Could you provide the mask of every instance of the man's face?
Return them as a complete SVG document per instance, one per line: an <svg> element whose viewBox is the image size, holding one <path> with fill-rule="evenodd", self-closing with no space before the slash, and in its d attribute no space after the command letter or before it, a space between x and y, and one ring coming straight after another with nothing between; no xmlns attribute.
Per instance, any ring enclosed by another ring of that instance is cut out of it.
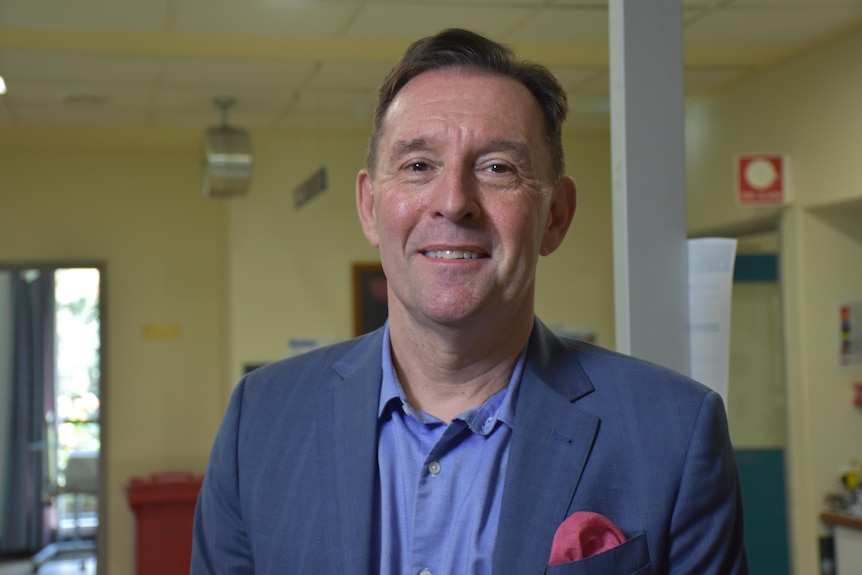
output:
<svg viewBox="0 0 862 575"><path fill-rule="evenodd" d="M455 68L446 68L421 74L407 83L394 99L383 121L374 174L364 170L357 176L357 204L365 236L378 248L388 281L390 318L408 315L414 320L455 326L470 321L484 321L491 325L516 318L532 317L535 271L539 254L548 255L561 244L574 212L575 190L570 178L556 184L550 180L551 168L544 118L536 100L521 83L503 76Z"/></svg>

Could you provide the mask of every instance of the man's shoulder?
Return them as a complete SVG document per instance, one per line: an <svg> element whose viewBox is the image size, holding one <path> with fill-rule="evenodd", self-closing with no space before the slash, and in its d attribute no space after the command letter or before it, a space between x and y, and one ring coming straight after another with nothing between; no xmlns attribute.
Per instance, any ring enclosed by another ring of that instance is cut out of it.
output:
<svg viewBox="0 0 862 575"><path fill-rule="evenodd" d="M603 348L588 342L560 338L551 346L555 349L550 356L552 366L545 372L551 375L541 379L565 396L574 400L574 404L600 418L606 431L616 430L620 437L630 438L641 435L648 429L653 430L649 436L655 439L660 435L653 426L660 425L669 433L668 437L676 437L679 430L693 430L701 413L713 414L724 410L720 396L708 387L677 371L631 356Z"/></svg>
<svg viewBox="0 0 862 575"><path fill-rule="evenodd" d="M599 372L603 373L608 372L621 375L637 375L645 378L695 383L691 378L670 368L630 355L611 350L588 342L568 340L570 351L575 354L586 371L594 373Z"/></svg>
<svg viewBox="0 0 862 575"><path fill-rule="evenodd" d="M344 378L351 370L366 369L376 363L376 359L381 355L381 336L376 332L325 346L261 366L246 375L243 379L243 384L250 388L292 387L297 386L304 387L317 385L331 377Z"/></svg>
<svg viewBox="0 0 862 575"><path fill-rule="evenodd" d="M611 350L589 342L550 335L546 332L544 336L550 362L563 372L579 372L588 379L594 389L600 393L618 393L628 395L644 395L670 393L688 395L693 399L702 397L710 392L709 388L686 375L671 369L636 357Z"/></svg>

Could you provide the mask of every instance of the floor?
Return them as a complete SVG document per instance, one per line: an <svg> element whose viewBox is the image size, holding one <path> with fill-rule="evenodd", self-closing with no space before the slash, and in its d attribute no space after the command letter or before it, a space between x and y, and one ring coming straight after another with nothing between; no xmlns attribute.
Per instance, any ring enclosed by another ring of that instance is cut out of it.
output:
<svg viewBox="0 0 862 575"><path fill-rule="evenodd" d="M44 564L38 572L39 575L95 575L96 571L96 562L94 556L83 560L83 570L82 568L82 559L72 559L55 561ZM33 575L33 570L32 563L26 559L21 560L9 561L0 561L0 575Z"/></svg>

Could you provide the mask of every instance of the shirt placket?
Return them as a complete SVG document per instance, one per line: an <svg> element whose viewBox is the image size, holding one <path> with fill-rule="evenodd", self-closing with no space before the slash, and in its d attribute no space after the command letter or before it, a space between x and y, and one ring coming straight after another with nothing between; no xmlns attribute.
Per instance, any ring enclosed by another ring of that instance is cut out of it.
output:
<svg viewBox="0 0 862 575"><path fill-rule="evenodd" d="M411 575L436 575L446 572L446 566L440 563L448 554L449 541L445 538L449 517L438 513L438 509L460 499L465 494L456 492L458 484L454 479L453 473L457 473L459 462L453 450L460 442L465 440L465 433L470 433L462 421L453 421L427 454L419 471L413 520L413 556Z"/></svg>

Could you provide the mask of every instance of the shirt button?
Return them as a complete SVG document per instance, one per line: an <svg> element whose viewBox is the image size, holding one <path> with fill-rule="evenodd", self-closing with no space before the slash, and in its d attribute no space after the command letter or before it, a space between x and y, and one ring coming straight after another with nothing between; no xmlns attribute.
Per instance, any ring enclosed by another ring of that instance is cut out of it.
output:
<svg viewBox="0 0 862 575"><path fill-rule="evenodd" d="M419 575L431 575L431 571L428 569L426 568L422 570Z"/></svg>
<svg viewBox="0 0 862 575"><path fill-rule="evenodd" d="M436 476L441 470L441 466L439 462L435 460L429 463L427 468L429 472L432 476ZM430 571L426 569L419 575L425 574L430 575Z"/></svg>

